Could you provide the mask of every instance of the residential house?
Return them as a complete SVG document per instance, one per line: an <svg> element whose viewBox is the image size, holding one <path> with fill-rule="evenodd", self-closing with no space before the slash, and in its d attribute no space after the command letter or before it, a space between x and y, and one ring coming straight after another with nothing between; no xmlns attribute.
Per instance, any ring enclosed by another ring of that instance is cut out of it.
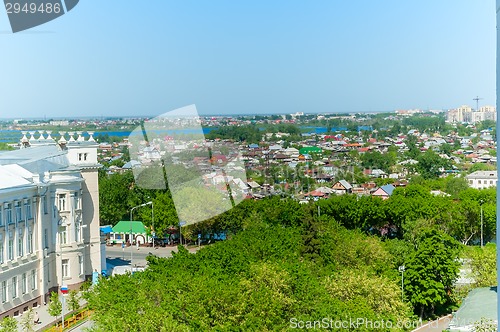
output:
<svg viewBox="0 0 500 332"><path fill-rule="evenodd" d="M352 185L345 180L341 180L337 182L332 186L332 187L337 195L340 195L350 193L352 192Z"/></svg>
<svg viewBox="0 0 500 332"><path fill-rule="evenodd" d="M468 182L470 187L477 189L483 189L485 188L496 187L497 183L497 169L492 171L477 171L466 176Z"/></svg>
<svg viewBox="0 0 500 332"><path fill-rule="evenodd" d="M379 188L372 193L372 196L377 197L379 197L385 200L386 199L388 199L392 194L395 188L392 184L387 184L389 185L385 185Z"/></svg>

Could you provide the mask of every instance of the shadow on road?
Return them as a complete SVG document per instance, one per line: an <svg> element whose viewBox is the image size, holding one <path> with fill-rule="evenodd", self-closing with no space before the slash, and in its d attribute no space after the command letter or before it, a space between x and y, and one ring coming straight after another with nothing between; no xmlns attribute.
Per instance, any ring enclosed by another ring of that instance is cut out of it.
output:
<svg viewBox="0 0 500 332"><path fill-rule="evenodd" d="M107 263L112 265L115 266L119 266L130 265L130 260L119 258L106 258Z"/></svg>

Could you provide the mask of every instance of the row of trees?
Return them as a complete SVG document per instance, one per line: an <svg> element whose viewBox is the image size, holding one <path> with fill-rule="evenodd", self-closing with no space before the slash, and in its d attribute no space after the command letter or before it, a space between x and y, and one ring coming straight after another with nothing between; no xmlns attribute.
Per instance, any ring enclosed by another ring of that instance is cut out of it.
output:
<svg viewBox="0 0 500 332"><path fill-rule="evenodd" d="M347 230L344 218L332 216L326 205L303 205L291 200L267 199L260 201L246 201L234 209L207 222L192 227L208 227L224 229L232 234L231 239L202 249L194 256L181 247L171 260L148 256L149 267L144 273L116 277L100 282L90 297L89 303L96 313L95 320L99 326L110 331L154 331L164 329L174 331L201 330L230 330L237 327L243 330L282 330L289 328L292 317L305 322L323 319L340 320L362 318L377 320L389 320L393 322L417 319L413 315L427 317L445 312L455 304L453 282L457 276L460 243L429 220L418 219L411 233L397 239L366 234L359 226ZM401 265L406 265L404 290L406 296L401 300L400 275L397 268Z"/></svg>
<svg viewBox="0 0 500 332"><path fill-rule="evenodd" d="M485 241L492 239L496 233L495 213L496 191L492 189L478 190L469 188L463 179L450 177L446 179L426 180L422 178L415 178L416 184L412 184L405 188L397 188L390 199L385 201L367 196L359 197L353 195L335 196L327 200L321 200L317 204L322 214L332 217L348 229L357 229L387 237L403 239L406 234L410 234L420 221L425 220L464 244L478 241L480 237L480 222L482 209L484 229L483 233ZM171 226L178 225L178 218L169 189L146 189L137 185L131 172L109 175L102 173L100 179L101 223L114 225L121 220L128 220L131 208L149 201L154 201L154 225L157 233L162 234ZM245 201L234 209L224 214L187 228L187 232L196 235L201 232L211 233L229 229L237 232L243 228L244 211L254 208L254 203ZM152 225L152 217L150 207L138 208L134 213L135 218L143 221L148 226ZM431 194L430 190L441 190L451 194L435 195ZM284 203L278 199L268 200L279 207ZM291 215L282 214L291 220L297 218Z"/></svg>

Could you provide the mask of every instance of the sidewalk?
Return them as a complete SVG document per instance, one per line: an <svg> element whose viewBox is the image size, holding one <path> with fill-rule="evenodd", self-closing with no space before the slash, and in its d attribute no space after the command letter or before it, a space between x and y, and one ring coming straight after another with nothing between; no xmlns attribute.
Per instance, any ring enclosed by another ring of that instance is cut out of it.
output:
<svg viewBox="0 0 500 332"><path fill-rule="evenodd" d="M48 312L49 305L48 304L42 305L36 308L33 308L33 311L38 313L40 324L36 324L34 327L35 331L42 331L52 326L57 322L61 320L61 316L60 315L56 317L51 316ZM21 330L21 325L22 318L28 313L26 312L14 318L18 321L18 329ZM81 300L80 302L84 307L85 301ZM65 315L69 314L68 313L67 308L65 308Z"/></svg>
<svg viewBox="0 0 500 332"><path fill-rule="evenodd" d="M452 318L452 315L448 315L432 321L431 321L424 325L412 331L413 332L435 332L433 331L439 332L444 331L448 326Z"/></svg>
<svg viewBox="0 0 500 332"><path fill-rule="evenodd" d="M37 331L42 331L47 328L53 325L56 321L60 320L61 316L57 317L55 317L51 316L48 312L48 303L47 305L43 305L36 307L38 308L33 308L33 311L38 313L39 318L41 323L34 326L36 332ZM21 324L23 317L27 315L27 312L23 313L23 314L16 317L15 318L18 322L18 329L22 328Z"/></svg>

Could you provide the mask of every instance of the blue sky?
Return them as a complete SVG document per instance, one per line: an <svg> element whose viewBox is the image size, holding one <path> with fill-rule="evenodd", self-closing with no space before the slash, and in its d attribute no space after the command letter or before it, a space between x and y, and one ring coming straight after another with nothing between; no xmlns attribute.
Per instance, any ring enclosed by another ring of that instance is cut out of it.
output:
<svg viewBox="0 0 500 332"><path fill-rule="evenodd" d="M475 106L474 96L483 97L479 105L495 105L495 73L496 41L495 2L491 0L472 1L468 0L335 0L231 1L153 0L149 1L82 1L70 12L56 20L24 32L12 35L5 10L0 10L0 118L157 115L190 104L195 104L201 114L320 112L375 112L414 108L429 109L447 109L466 104Z"/></svg>

